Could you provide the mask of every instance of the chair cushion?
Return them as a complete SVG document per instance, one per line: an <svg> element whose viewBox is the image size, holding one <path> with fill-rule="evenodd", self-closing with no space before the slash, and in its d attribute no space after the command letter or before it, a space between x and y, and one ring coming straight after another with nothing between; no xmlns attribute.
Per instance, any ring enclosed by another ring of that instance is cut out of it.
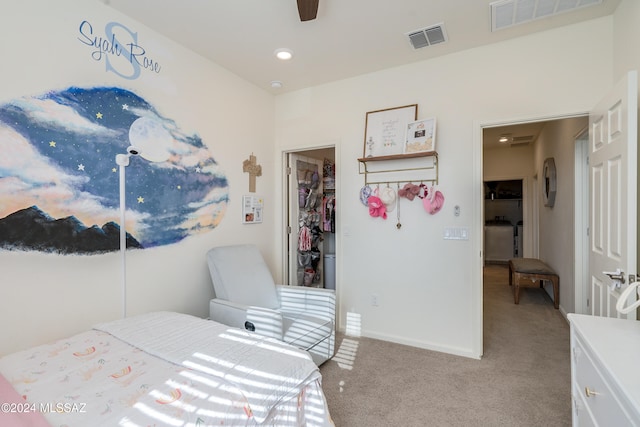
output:
<svg viewBox="0 0 640 427"><path fill-rule="evenodd" d="M217 298L249 306L256 306L273 309L278 309L280 306L274 281L272 276L258 248L254 245L234 245L217 247L207 251L207 260L215 293Z"/></svg>
<svg viewBox="0 0 640 427"><path fill-rule="evenodd" d="M515 258L510 260L513 271L520 273L537 274L556 274L554 270L541 260L532 258Z"/></svg>

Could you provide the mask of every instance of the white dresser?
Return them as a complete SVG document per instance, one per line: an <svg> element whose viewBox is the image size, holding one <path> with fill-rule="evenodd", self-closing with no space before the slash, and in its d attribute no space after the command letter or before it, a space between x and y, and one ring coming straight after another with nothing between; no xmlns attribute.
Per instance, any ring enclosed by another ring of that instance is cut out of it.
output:
<svg viewBox="0 0 640 427"><path fill-rule="evenodd" d="M640 426L640 322L574 314L568 314L571 327L571 363L572 387L573 426Z"/></svg>

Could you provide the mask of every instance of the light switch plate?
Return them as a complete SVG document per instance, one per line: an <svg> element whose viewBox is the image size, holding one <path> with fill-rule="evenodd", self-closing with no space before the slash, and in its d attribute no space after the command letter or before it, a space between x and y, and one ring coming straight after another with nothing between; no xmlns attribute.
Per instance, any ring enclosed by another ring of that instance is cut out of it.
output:
<svg viewBox="0 0 640 427"><path fill-rule="evenodd" d="M469 227L445 227L443 233L443 240L469 240Z"/></svg>

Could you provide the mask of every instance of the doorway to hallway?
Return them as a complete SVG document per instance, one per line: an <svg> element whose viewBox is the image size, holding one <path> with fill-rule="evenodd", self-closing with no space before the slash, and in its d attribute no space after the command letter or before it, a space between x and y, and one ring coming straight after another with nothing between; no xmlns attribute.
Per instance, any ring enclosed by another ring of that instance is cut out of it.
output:
<svg viewBox="0 0 640 427"><path fill-rule="evenodd" d="M579 131L586 128L587 118L584 114L567 117L551 117L532 123L515 122L504 124L489 124L479 125L480 146L482 147L477 156L480 166L480 185L479 194L485 195L485 181L510 180L523 180L522 200L523 216L522 246L521 257L544 258L551 261L561 273L565 283L560 301L568 309L573 309L574 291L576 284L573 271L566 271L573 266L574 244L574 221L573 188L574 150L575 138ZM563 185L561 195L553 207L545 206L542 196L542 186L544 182L542 166L547 157L553 157L560 172L559 182ZM487 216L484 209L486 200L482 199L479 205L479 226L484 228L486 221L495 220L495 215ZM484 265L485 235L481 233L479 251L482 255L482 262L478 263L478 278L482 281L482 269ZM498 141L503 135L507 138L506 144ZM551 295L551 289L547 289L547 293ZM526 139L528 143L521 143Z"/></svg>

